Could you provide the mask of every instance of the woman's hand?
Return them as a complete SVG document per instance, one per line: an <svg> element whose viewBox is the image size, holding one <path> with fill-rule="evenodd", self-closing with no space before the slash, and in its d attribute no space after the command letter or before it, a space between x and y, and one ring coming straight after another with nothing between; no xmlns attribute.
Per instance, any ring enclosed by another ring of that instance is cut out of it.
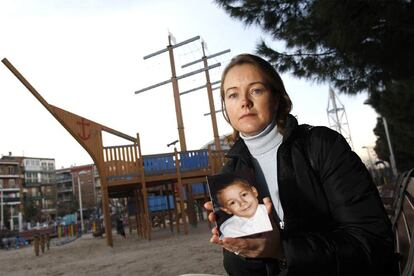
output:
<svg viewBox="0 0 414 276"><path fill-rule="evenodd" d="M241 256L253 258L272 258L283 259L284 257L282 246L280 238L280 233L278 228L273 222L273 231L258 234L245 238L225 238L222 240L219 239L219 233L217 227L212 228L212 235L210 242L220 245L229 251ZM263 201L269 214L270 214L272 204L270 198L266 197ZM213 211L213 206L211 201L204 204L204 207L209 211ZM208 219L213 223L216 219L214 213L212 212L208 214Z"/></svg>

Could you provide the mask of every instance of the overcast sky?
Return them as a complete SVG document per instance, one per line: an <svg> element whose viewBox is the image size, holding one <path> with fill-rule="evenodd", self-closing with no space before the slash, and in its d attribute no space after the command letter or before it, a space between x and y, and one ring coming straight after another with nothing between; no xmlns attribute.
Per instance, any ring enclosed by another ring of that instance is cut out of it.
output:
<svg viewBox="0 0 414 276"><path fill-rule="evenodd" d="M211 1L179 1L75 0L16 0L0 2L0 58L7 58L26 78L49 103L132 136L140 133L143 154L155 154L172 151L166 145L178 137L171 83L137 95L133 91L170 79L171 75L167 53L143 61L143 56L165 48L168 43L168 32L172 33L177 43L199 35L207 44L207 54L213 54L230 48L232 53L210 60L210 65L219 62L223 64L220 68L211 70L212 81L218 80L223 66L233 56L244 52L253 53L257 42L263 38L279 50L283 50L283 43L272 41L255 27L246 27L238 21L232 19ZM88 154L11 73L4 65L0 63L0 154L5 155L9 153L31 157L55 158L57 168L86 164L92 162ZM311 81L299 80L284 73L285 86L293 102L293 114L298 116L299 122L327 126L328 84L316 84ZM188 149L198 149L213 138L210 118L202 115L209 111L206 90L181 96L183 118ZM346 109L355 151L365 159L366 150L362 146L373 146L376 140L372 132L376 122L376 113L368 106L363 104L366 94L355 96L338 95ZM196 66L181 70L180 65L200 58L202 54L200 40L178 48L175 52L177 76L200 68ZM205 84L205 77L199 75L179 81L180 92ZM218 120L220 136L232 131L220 114ZM103 144L125 143L105 135ZM220 104L218 91L214 91L215 102L217 110Z"/></svg>

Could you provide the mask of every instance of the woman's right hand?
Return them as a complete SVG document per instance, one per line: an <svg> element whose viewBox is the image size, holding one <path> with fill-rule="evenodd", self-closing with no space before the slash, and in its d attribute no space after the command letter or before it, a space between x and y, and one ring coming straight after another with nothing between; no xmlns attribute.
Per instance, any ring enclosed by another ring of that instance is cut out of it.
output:
<svg viewBox="0 0 414 276"><path fill-rule="evenodd" d="M213 211L213 205L211 201L209 201L204 204L204 208L208 211L208 219L210 222L214 222L216 221L216 217ZM219 232L217 228L218 227L213 227L212 232L212 236L210 240L210 242L217 244L222 245L222 243L219 238Z"/></svg>

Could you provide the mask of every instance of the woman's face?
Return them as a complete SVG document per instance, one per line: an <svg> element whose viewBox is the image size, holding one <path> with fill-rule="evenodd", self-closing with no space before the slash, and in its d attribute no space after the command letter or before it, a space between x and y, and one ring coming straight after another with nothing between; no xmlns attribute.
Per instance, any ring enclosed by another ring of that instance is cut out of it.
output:
<svg viewBox="0 0 414 276"><path fill-rule="evenodd" d="M274 107L273 98L270 90L265 86L265 82L260 70L251 64L235 65L228 71L223 83L224 89L224 101L229 120L233 128L247 136L251 136L259 133L271 122L274 111Z"/></svg>

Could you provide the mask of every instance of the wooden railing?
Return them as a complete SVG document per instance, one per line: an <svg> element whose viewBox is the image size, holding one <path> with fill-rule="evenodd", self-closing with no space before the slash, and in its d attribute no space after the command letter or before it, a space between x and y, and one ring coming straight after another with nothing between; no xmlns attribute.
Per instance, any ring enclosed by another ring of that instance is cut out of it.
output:
<svg viewBox="0 0 414 276"><path fill-rule="evenodd" d="M115 176L133 174L138 172L139 157L138 154L138 146L134 144L130 145L116 146L104 147L103 151L104 155L105 169L108 177Z"/></svg>
<svg viewBox="0 0 414 276"><path fill-rule="evenodd" d="M103 147L104 155L105 169L108 177L111 178L119 176L135 176L139 175L139 166L138 147L135 145L123 145L121 146L117 146ZM222 151L194 150L195 151L178 152L177 155L179 162L181 172L184 172L196 170L207 170L211 169L212 174L220 171L226 160ZM176 172L175 153L164 153L166 154L147 155L143 156L144 174L149 175L174 173Z"/></svg>

